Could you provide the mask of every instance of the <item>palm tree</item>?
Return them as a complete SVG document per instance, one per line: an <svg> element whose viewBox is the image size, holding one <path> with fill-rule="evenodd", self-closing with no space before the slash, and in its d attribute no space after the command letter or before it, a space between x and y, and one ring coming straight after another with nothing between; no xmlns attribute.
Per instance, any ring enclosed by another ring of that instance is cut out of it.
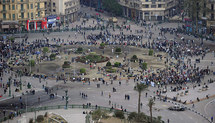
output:
<svg viewBox="0 0 215 123"><path fill-rule="evenodd" d="M137 84L134 88L138 93L139 94L138 101L138 114L140 114L140 107L141 97L141 93L148 88L148 86L144 84L141 84L137 83Z"/></svg>
<svg viewBox="0 0 215 123"><path fill-rule="evenodd" d="M155 105L154 101L151 97L151 99L149 99L149 101L147 105L148 105L150 112L150 117L151 123L152 123L152 109L153 105Z"/></svg>

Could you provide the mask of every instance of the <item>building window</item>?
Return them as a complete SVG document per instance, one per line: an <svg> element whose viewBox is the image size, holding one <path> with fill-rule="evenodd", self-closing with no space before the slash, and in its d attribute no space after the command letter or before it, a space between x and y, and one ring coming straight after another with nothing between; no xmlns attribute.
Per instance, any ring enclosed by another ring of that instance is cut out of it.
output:
<svg viewBox="0 0 215 123"><path fill-rule="evenodd" d="M23 2L23 0L20 1Z"/></svg>
<svg viewBox="0 0 215 123"><path fill-rule="evenodd" d="M37 8L40 9L40 3L38 3Z"/></svg>
<svg viewBox="0 0 215 123"><path fill-rule="evenodd" d="M33 18L33 13L31 13L31 18Z"/></svg>
<svg viewBox="0 0 215 123"><path fill-rule="evenodd" d="M12 10L15 10L15 5L12 5Z"/></svg>
<svg viewBox="0 0 215 123"><path fill-rule="evenodd" d="M11 8L9 4L9 6L9 11Z"/></svg>
<svg viewBox="0 0 215 123"><path fill-rule="evenodd" d="M158 4L158 8L161 8L162 5L160 4Z"/></svg>
<svg viewBox="0 0 215 123"><path fill-rule="evenodd" d="M56 12L55 8L54 10L53 8L53 12Z"/></svg>
<svg viewBox="0 0 215 123"><path fill-rule="evenodd" d="M40 17L40 12L38 12L38 17Z"/></svg>
<svg viewBox="0 0 215 123"><path fill-rule="evenodd" d="M6 10L6 6L4 4L3 6L3 10Z"/></svg>
<svg viewBox="0 0 215 123"><path fill-rule="evenodd" d="M33 4L31 4L31 9L33 9Z"/></svg>
<svg viewBox="0 0 215 123"><path fill-rule="evenodd" d="M211 20L214 20L214 14L212 12L211 16Z"/></svg>
<svg viewBox="0 0 215 123"><path fill-rule="evenodd" d="M203 12L203 17L206 17L206 12Z"/></svg>
<svg viewBox="0 0 215 123"><path fill-rule="evenodd" d="M53 7L55 7L55 3L53 3Z"/></svg>
<svg viewBox="0 0 215 123"><path fill-rule="evenodd" d="M156 8L156 5L151 5L151 8Z"/></svg>
<svg viewBox="0 0 215 123"><path fill-rule="evenodd" d="M149 5L145 5L145 8L149 8Z"/></svg>
<svg viewBox="0 0 215 123"><path fill-rule="evenodd" d="M214 10L214 4L211 4L211 10Z"/></svg>
<svg viewBox="0 0 215 123"><path fill-rule="evenodd" d="M21 18L24 18L24 13L21 13Z"/></svg>
<svg viewBox="0 0 215 123"><path fill-rule="evenodd" d="M27 9L29 9L29 4L27 4Z"/></svg>
<svg viewBox="0 0 215 123"><path fill-rule="evenodd" d="M24 10L23 4L21 4L21 10Z"/></svg>
<svg viewBox="0 0 215 123"><path fill-rule="evenodd" d="M6 13L3 13L3 19L6 19Z"/></svg>
<svg viewBox="0 0 215 123"><path fill-rule="evenodd" d="M28 14L28 18L30 18L29 12Z"/></svg>
<svg viewBox="0 0 215 123"><path fill-rule="evenodd" d="M13 20L15 20L15 14L12 15Z"/></svg>
<svg viewBox="0 0 215 123"><path fill-rule="evenodd" d="M12 0L12 3L14 3L14 0Z"/></svg>

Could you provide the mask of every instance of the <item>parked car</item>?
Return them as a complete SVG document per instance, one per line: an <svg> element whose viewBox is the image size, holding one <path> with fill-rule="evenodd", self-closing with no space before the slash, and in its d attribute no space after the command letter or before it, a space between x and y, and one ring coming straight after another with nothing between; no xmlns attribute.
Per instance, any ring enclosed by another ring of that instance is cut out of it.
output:
<svg viewBox="0 0 215 123"><path fill-rule="evenodd" d="M175 105L170 107L167 109L174 111L185 111L185 107L177 106L179 105Z"/></svg>

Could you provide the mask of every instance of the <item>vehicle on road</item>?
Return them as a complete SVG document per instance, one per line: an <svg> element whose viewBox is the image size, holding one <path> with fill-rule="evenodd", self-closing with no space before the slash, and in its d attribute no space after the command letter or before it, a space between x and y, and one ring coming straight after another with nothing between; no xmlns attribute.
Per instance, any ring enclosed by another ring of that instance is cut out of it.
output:
<svg viewBox="0 0 215 123"><path fill-rule="evenodd" d="M172 111L185 111L185 107L180 106L176 105L169 107L168 109Z"/></svg>

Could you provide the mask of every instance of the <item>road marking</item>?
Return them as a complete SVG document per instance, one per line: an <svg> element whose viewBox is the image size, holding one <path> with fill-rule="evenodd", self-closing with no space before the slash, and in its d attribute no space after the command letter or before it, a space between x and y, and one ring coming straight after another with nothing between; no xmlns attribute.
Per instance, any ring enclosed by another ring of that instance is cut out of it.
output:
<svg viewBox="0 0 215 123"><path fill-rule="evenodd" d="M215 101L215 99L212 100L205 105L204 110L205 114L208 115L208 113L206 111L207 106L214 101Z"/></svg>

